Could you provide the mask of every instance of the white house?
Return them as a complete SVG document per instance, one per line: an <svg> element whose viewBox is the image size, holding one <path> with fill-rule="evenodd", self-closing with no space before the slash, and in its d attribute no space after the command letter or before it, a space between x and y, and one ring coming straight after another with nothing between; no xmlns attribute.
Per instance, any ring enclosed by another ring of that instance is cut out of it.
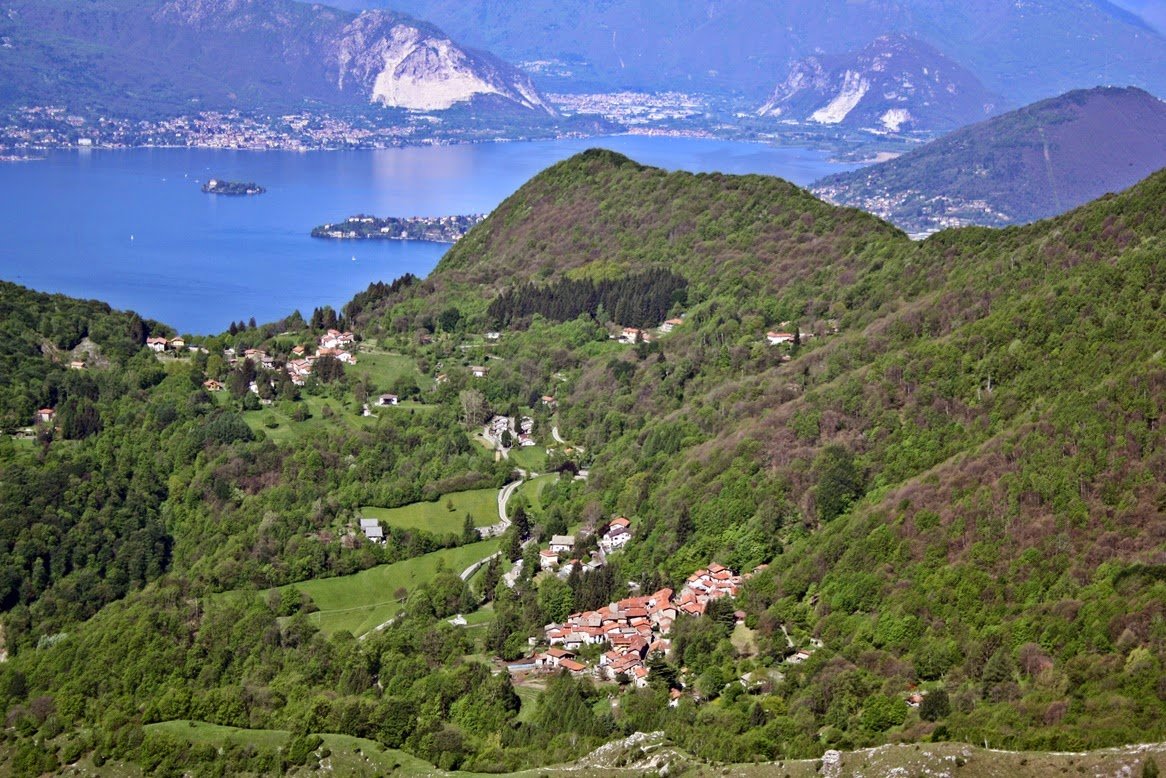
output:
<svg viewBox="0 0 1166 778"><path fill-rule="evenodd" d="M631 534L627 527L622 526L609 529L600 539L599 544L606 554L623 547L631 540Z"/></svg>
<svg viewBox="0 0 1166 778"><path fill-rule="evenodd" d="M378 399L378 405L383 407L386 406L397 406L399 403L399 399L397 395L391 394L382 394Z"/></svg>
<svg viewBox="0 0 1166 778"><path fill-rule="evenodd" d="M482 378L486 377L489 371L489 368L484 366L471 366L470 370L473 377L478 378Z"/></svg>
<svg viewBox="0 0 1166 778"><path fill-rule="evenodd" d="M168 342L165 337L149 337L146 341L147 347L156 352L161 352L165 351Z"/></svg>
<svg viewBox="0 0 1166 778"><path fill-rule="evenodd" d="M320 347L325 348L341 348L351 345L354 341L354 335L350 332L340 332L334 329L329 329L325 334L320 337L318 342Z"/></svg>
<svg viewBox="0 0 1166 778"><path fill-rule="evenodd" d="M792 343L795 339L794 333L769 331L766 336L767 340L770 345L778 345L788 343Z"/></svg>
<svg viewBox="0 0 1166 778"><path fill-rule="evenodd" d="M566 535L554 535L551 540L549 545L550 551L560 554L568 554L572 552L575 544L575 540L574 536Z"/></svg>
<svg viewBox="0 0 1166 778"><path fill-rule="evenodd" d="M383 530L378 519L360 518L360 528L368 540L378 543L383 543L385 539Z"/></svg>
<svg viewBox="0 0 1166 778"><path fill-rule="evenodd" d="M558 565L559 561L558 553L553 550L547 550L545 549L540 551L540 568L544 570L548 570L552 569Z"/></svg>

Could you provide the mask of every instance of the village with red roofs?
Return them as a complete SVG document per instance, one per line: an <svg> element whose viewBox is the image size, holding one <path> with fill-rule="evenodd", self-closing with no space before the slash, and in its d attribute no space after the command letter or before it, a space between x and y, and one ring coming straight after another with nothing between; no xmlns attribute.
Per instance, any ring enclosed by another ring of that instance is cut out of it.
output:
<svg viewBox="0 0 1166 778"><path fill-rule="evenodd" d="M697 617L704 615L709 603L724 597L735 598L750 574L740 575L722 565L714 563L690 575L678 595L670 588L663 588L651 594L623 599L596 610L571 614L563 624L547 624L544 637L547 649L515 664L516 668L543 671L565 670L575 675L591 675L603 680L631 682L638 687L647 686L650 672L647 661L651 654L668 655L672 645L668 637L679 614ZM606 645L609 649L600 656L596 666L579 661L579 650L588 645ZM620 530L627 530L627 519L612 521Z"/></svg>

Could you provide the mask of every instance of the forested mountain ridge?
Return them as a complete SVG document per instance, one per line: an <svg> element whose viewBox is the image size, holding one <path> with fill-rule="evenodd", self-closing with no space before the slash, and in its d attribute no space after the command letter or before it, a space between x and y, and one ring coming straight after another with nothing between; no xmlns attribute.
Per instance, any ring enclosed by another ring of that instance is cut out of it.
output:
<svg viewBox="0 0 1166 778"><path fill-rule="evenodd" d="M967 224L1003 226L1054 216L1109 192L1120 191L1166 165L1166 103L1141 89L1097 88L1070 92L955 131L888 162L825 178L812 185L813 192L833 202L863 208L914 233Z"/></svg>
<svg viewBox="0 0 1166 778"><path fill-rule="evenodd" d="M730 762L804 757L887 742L953 739L1007 748L1073 750L1166 738L1163 615L1166 448L1163 441L1166 172L1058 218L1021 228L948 230L920 243L864 212L833 207L776 178L667 173L597 150L553 166L519 190L457 244L428 279L374 285L345 308L205 340L210 356L135 361L119 380L145 387L95 400L104 427L80 442L49 440L49 458L100 452L120 439L160 451L153 464L168 560L135 591L82 624L30 589L25 610L4 614L12 658L0 666L0 703L14 723L0 749L25 774L45 772L80 756L131 760L151 771L182 772L201 760L264 773L325 760L314 732L363 737L362 749L396 748L443 767L498 771L571 760L618 735L653 730L703 758ZM529 498L498 546L506 559L526 558L511 589L493 563L468 586L447 567L393 595L395 622L364 632L322 631L310 597L322 578L475 544L471 532L455 537L391 526L385 546L366 543L351 528L363 505L391 507L506 482L511 470L472 434L490 414L524 415L570 440L537 467L565 472ZM738 631L731 608L676 620L671 655L654 659L647 689L553 677L543 691L519 690L490 658L519 659L551 620L625 596L629 580L646 592L676 586L713 560L751 575L735 605L748 615ZM347 326L360 338L356 363L300 389L278 383L267 407L246 386L264 373L219 358L224 348L290 359L293 347ZM634 538L600 573L536 576L540 542L621 515L631 518ZM623 298L670 302L671 332L648 326L629 343L616 341ZM249 729L266 746L208 748L184 719ZM0 473L52 474L55 461L6 450ZM410 403L370 419L360 406L387 389ZM125 492L93 493L87 505L113 510ZM57 498L41 512L73 517L80 507ZM373 373L378 359L393 359L394 385ZM907 707L914 689L931 699L926 710ZM792 343L769 345L773 330L792 332ZM813 654L803 663L783 661L798 647ZM446 622L462 611L475 629ZM231 387L210 396L207 378Z"/></svg>

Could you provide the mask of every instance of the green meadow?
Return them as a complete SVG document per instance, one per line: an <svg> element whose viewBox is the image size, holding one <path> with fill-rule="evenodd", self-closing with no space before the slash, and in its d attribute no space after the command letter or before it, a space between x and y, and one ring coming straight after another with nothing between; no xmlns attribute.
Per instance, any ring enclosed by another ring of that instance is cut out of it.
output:
<svg viewBox="0 0 1166 778"><path fill-rule="evenodd" d="M396 597L400 590L411 592L418 586L432 579L441 565L459 574L473 563L487 557L498 549L499 542L496 538L456 548L442 550L397 563L377 566L353 575L309 580L290 585L310 596L319 610L308 616L327 636L345 629L358 636L370 631L393 617L402 606Z"/></svg>
<svg viewBox="0 0 1166 778"><path fill-rule="evenodd" d="M497 503L498 489L480 489L447 494L432 502L420 502L396 508L388 509L369 506L360 508L362 517L379 519L388 526L400 529L421 529L437 534L461 532L467 512L473 517L475 526L487 526L498 522Z"/></svg>

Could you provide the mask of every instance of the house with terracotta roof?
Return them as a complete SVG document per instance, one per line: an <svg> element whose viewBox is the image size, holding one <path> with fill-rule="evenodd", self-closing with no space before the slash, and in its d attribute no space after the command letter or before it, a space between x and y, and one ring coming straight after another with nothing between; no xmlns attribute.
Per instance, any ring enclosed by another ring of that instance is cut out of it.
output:
<svg viewBox="0 0 1166 778"><path fill-rule="evenodd" d="M146 341L146 346L156 352L162 352L166 349L168 341L165 337L148 337Z"/></svg>
<svg viewBox="0 0 1166 778"><path fill-rule="evenodd" d="M631 540L630 522L627 518L621 517L613 520L599 540L599 544L605 553L610 553L626 545Z"/></svg>
<svg viewBox="0 0 1166 778"><path fill-rule="evenodd" d="M795 335L792 333L771 331L766 334L767 342L771 345L779 345L787 343L792 343L795 339Z"/></svg>
<svg viewBox="0 0 1166 778"><path fill-rule="evenodd" d="M334 329L329 329L326 333L319 338L318 343L321 348L335 348L337 349L352 345L355 339L353 333L347 331L341 332Z"/></svg>
<svg viewBox="0 0 1166 778"><path fill-rule="evenodd" d="M569 659L560 660L559 667L568 670L572 675L576 676L581 675L588 670L587 666L577 661Z"/></svg>
<svg viewBox="0 0 1166 778"><path fill-rule="evenodd" d="M618 338L619 342L625 344L634 344L645 339L644 337L645 333L641 329L630 327L624 327Z"/></svg>
<svg viewBox="0 0 1166 778"><path fill-rule="evenodd" d="M35 418L36 422L44 424L50 424L54 422L56 413L54 409L48 408L42 408L37 411Z"/></svg>

